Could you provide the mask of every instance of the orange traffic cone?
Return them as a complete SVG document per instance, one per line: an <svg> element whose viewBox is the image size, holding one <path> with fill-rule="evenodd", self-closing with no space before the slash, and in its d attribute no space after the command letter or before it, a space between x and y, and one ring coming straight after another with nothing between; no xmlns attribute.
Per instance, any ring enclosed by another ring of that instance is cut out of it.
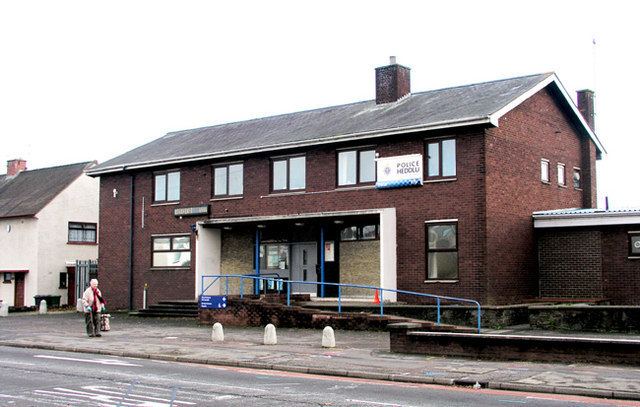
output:
<svg viewBox="0 0 640 407"><path fill-rule="evenodd" d="M374 299L374 303L376 304L380 304L379 291L378 289L375 290Z"/></svg>

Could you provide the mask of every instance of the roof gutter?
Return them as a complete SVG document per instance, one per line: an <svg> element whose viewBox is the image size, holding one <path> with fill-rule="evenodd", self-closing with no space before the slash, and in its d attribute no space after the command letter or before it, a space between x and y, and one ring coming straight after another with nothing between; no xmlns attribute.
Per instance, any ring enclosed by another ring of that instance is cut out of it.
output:
<svg viewBox="0 0 640 407"><path fill-rule="evenodd" d="M319 145L356 140L376 138L400 134L449 128L479 125L488 125L497 126L497 121L491 117L482 117L480 118L469 118L453 121L445 121L436 123L429 125L422 125L408 126L375 131L356 133L319 138L297 142L279 144L274 146L263 147L250 149L232 150L220 153L187 156L170 159L119 165L102 169L92 170L87 171L87 175L95 177L104 174L116 173L134 169L140 169L166 165L179 164L183 163L229 157L248 154L254 154L303 147Z"/></svg>

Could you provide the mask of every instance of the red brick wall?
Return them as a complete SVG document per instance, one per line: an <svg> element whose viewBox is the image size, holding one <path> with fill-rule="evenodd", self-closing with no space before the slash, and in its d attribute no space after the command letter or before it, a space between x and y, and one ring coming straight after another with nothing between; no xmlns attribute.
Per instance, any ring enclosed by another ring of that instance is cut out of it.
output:
<svg viewBox="0 0 640 407"><path fill-rule="evenodd" d="M376 140L365 140L353 146L374 145L381 157L424 152L424 137L457 137L457 180L448 182L428 183L421 187L390 190L361 189L336 191L336 147L325 145L307 150L307 193L288 195L269 194L269 155L244 157L244 195L242 199L211 201L212 217L266 215L395 207L397 212L397 258L398 288L408 290L476 299L484 303L505 303L536 294L536 272L531 212L537 210L581 206L583 192L574 190L570 183L571 167L580 165L581 147L576 133L544 90L503 118L497 129L472 128L397 136ZM143 284L149 283L149 303L167 299L194 299L194 256L191 270L150 270L151 234L190 233L190 226L205 217L176 219L173 215L174 206L150 206L153 195L153 172L145 171L136 174L134 218L134 299L136 308L141 306ZM101 181L100 271L115 305L126 307L129 209L129 176L104 175ZM458 219L459 281L455 283L425 283L425 220ZM181 167L181 207L208 203L211 196L211 162ZM552 184L543 186L539 180L539 162L542 157L550 159ZM566 164L569 187L560 189L555 182L555 164L558 160ZM145 197L145 229L141 228L142 197ZM113 187L121 191L116 200L110 195ZM192 249L196 243L192 235Z"/></svg>
<svg viewBox="0 0 640 407"><path fill-rule="evenodd" d="M601 233L597 228L565 228L551 230L541 229L537 231L540 281L540 296L544 298L560 298L599 299L603 298L603 287L602 264L603 255Z"/></svg>
<svg viewBox="0 0 640 407"><path fill-rule="evenodd" d="M640 231L640 225L622 225L620 226L610 226L602 228L602 263L603 285L605 297L611 299L613 304L640 305L640 259L628 259L629 243L628 231Z"/></svg>
<svg viewBox="0 0 640 407"><path fill-rule="evenodd" d="M638 225L541 229L537 231L540 266L541 296L565 298L605 298L615 305L640 305L640 259L628 259L628 231L639 230Z"/></svg>
<svg viewBox="0 0 640 407"><path fill-rule="evenodd" d="M543 89L501 119L498 127L486 130L487 204L487 272L488 302L497 304L522 301L537 295L537 270L533 232L532 212L536 211L583 206L583 191L574 189L572 182L572 167L581 167L583 175L589 171L583 163L582 144L590 142L580 137L548 90ZM549 159L550 169L550 184L540 182L540 162L542 158ZM557 186L557 167L558 162L566 164L566 187Z"/></svg>

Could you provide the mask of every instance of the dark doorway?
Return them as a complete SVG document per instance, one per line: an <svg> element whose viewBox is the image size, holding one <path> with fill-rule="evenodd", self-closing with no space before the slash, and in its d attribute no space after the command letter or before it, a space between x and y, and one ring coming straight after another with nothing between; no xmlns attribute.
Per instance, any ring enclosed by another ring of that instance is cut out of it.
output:
<svg viewBox="0 0 640 407"><path fill-rule="evenodd" d="M23 307L25 304L24 299L25 287L24 278L24 273L15 273L14 290L14 307Z"/></svg>

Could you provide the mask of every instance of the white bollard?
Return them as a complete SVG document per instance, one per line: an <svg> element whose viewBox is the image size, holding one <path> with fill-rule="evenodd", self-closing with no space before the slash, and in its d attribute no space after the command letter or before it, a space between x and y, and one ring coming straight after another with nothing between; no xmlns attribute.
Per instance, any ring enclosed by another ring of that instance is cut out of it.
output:
<svg viewBox="0 0 640 407"><path fill-rule="evenodd" d="M336 346L335 343L335 334L333 329L329 326L328 326L323 329L322 342L322 347L325 348L333 348Z"/></svg>
<svg viewBox="0 0 640 407"><path fill-rule="evenodd" d="M84 312L84 309L82 299L78 299L76 304L76 308L77 312Z"/></svg>
<svg viewBox="0 0 640 407"><path fill-rule="evenodd" d="M44 299L40 301L39 308L39 314L46 314L47 312L47 306L46 299L45 301Z"/></svg>
<svg viewBox="0 0 640 407"><path fill-rule="evenodd" d="M213 326L212 330L212 334L211 338L213 342L223 342L224 340L224 333L222 323L221 325L218 321Z"/></svg>
<svg viewBox="0 0 640 407"><path fill-rule="evenodd" d="M8 304L6 304L2 302L1 304L0 302L0 317L7 317L9 313L9 308Z"/></svg>
<svg viewBox="0 0 640 407"><path fill-rule="evenodd" d="M264 339L264 345L276 345L277 343L276 327L272 324L269 324L265 326Z"/></svg>

